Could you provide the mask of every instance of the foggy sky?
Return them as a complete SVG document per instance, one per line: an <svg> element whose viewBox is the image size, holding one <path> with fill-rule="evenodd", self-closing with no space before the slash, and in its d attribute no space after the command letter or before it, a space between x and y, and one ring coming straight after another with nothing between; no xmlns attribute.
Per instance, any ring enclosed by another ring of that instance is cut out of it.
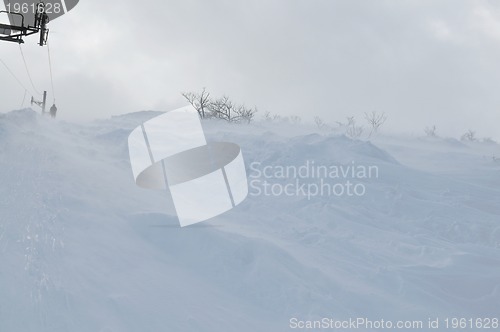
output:
<svg viewBox="0 0 500 332"><path fill-rule="evenodd" d="M150 109L166 111L185 104L180 92L201 90L204 86L215 96L226 94L235 101L258 107L261 113L268 112L284 115L300 115L306 122L318 115L331 124L352 115L362 122L364 112L379 111L389 115L385 130L422 134L425 127L436 124L439 134L457 137L470 128L480 135L500 139L500 33L500 5L493 1L421 0L392 1L324 0L226 0L138 1L122 0L96 1L82 0L74 10L49 24L56 101L60 110L60 118L73 121L108 117L112 115ZM23 48L35 86L40 91L47 89L52 100L47 55L47 49L36 45L37 37L28 37ZM0 113L21 107L24 91L0 63ZM18 45L4 42L0 44L0 58L8 64L26 87L33 91L25 72Z"/></svg>

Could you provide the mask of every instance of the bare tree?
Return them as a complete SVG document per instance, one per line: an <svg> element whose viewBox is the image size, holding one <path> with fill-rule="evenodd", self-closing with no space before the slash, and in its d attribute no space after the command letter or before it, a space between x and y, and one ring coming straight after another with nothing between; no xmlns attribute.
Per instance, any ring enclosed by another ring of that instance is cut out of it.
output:
<svg viewBox="0 0 500 332"><path fill-rule="evenodd" d="M217 99L211 102L209 107L211 111L212 116L217 118L226 120L226 121L230 122L231 120L232 113L234 109L234 106L227 96L223 96L223 97Z"/></svg>
<svg viewBox="0 0 500 332"><path fill-rule="evenodd" d="M346 126L348 127L356 125L355 124L355 117L353 116L349 117L347 117L347 122Z"/></svg>
<svg viewBox="0 0 500 332"><path fill-rule="evenodd" d="M236 105L226 96L224 96L218 99L217 99L209 104L209 108L212 115L217 118L225 120L229 122L245 122L250 123L253 119L258 110L255 108L248 108L244 105Z"/></svg>
<svg viewBox="0 0 500 332"><path fill-rule="evenodd" d="M318 116L317 115L314 119L314 121L316 125L319 129L322 129L325 125L324 121Z"/></svg>
<svg viewBox="0 0 500 332"><path fill-rule="evenodd" d="M437 137L436 128L436 126L434 125L431 127L426 127L424 131L425 131L426 136L431 137Z"/></svg>
<svg viewBox="0 0 500 332"><path fill-rule="evenodd" d="M264 114L264 120L267 121L271 122L272 121L276 121L281 120L281 116L280 116L277 114L273 114L268 111L267 110Z"/></svg>
<svg viewBox="0 0 500 332"><path fill-rule="evenodd" d="M364 128L360 126L351 126L347 128L346 135L347 136L350 138L355 139L359 138L363 134Z"/></svg>
<svg viewBox="0 0 500 332"><path fill-rule="evenodd" d="M200 118L204 118L208 116L209 106L211 102L210 97L210 93L206 91L206 88L203 88L202 92L198 94L198 93L189 92L183 93L182 94L183 97L198 111Z"/></svg>
<svg viewBox="0 0 500 332"><path fill-rule="evenodd" d="M263 116L264 120L270 122L276 120L277 116L276 114L272 114L271 112L267 111L266 111Z"/></svg>
<svg viewBox="0 0 500 332"><path fill-rule="evenodd" d="M249 123L254 119L255 115L258 111L257 107L252 108L248 108L244 105L240 105L242 106L238 106L235 110L235 116L233 116L233 122L244 122Z"/></svg>
<svg viewBox="0 0 500 332"><path fill-rule="evenodd" d="M356 122L354 117L348 117L347 119L347 123L346 136L351 137L349 138L355 139L360 138L364 130L362 126L358 126L357 127Z"/></svg>
<svg viewBox="0 0 500 332"><path fill-rule="evenodd" d="M214 100L210 98L210 94L204 87L201 93L194 93L192 92L182 93L182 96L198 111L200 118L204 118L213 117L225 120L229 122L245 122L250 123L254 118L258 108L248 108L243 105L236 105L226 96Z"/></svg>
<svg viewBox="0 0 500 332"><path fill-rule="evenodd" d="M388 117L384 114L386 113L379 114L374 111L370 113L365 113L365 118L368 123L371 127L371 131L369 135L369 138L373 133L377 133L380 127L384 124Z"/></svg>
<svg viewBox="0 0 500 332"><path fill-rule="evenodd" d="M477 141L476 134L476 132L472 130L468 130L467 132L462 135L461 140L464 141L471 141L469 142Z"/></svg>

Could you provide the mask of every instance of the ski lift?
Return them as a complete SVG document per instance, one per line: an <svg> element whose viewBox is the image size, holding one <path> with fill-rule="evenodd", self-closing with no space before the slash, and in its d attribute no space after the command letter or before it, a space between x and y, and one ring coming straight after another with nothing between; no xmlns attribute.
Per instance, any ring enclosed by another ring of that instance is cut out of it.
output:
<svg viewBox="0 0 500 332"><path fill-rule="evenodd" d="M43 96L43 100L41 101L36 100L34 97L31 97L31 106L35 105L34 104L39 106L42 110L42 114L43 116L46 112L46 107L47 93L48 92L44 91Z"/></svg>
<svg viewBox="0 0 500 332"><path fill-rule="evenodd" d="M39 33L39 40L38 44L42 46L46 45L49 32L47 26L49 22L65 14L72 9L78 4L79 0L4 0L5 10L0 11L0 41L14 42L20 44L24 43L24 37ZM7 15L8 23L2 21Z"/></svg>
<svg viewBox="0 0 500 332"><path fill-rule="evenodd" d="M50 21L49 17L45 11L45 3L41 1L35 6L30 7L34 10L33 17L34 15L33 26L26 21L25 16L22 12L29 12L30 6L24 8L23 9L19 8L19 12L13 11L10 2L6 11L0 11L0 14L7 14L10 24L0 23L0 40L21 44L24 43L23 37L39 33L40 34L39 41L39 45L42 46L46 45L49 31L47 25Z"/></svg>

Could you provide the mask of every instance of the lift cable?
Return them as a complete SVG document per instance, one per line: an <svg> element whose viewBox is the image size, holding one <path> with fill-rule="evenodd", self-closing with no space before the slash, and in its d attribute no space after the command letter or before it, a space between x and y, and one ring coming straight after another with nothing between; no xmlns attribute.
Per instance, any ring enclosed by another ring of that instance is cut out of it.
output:
<svg viewBox="0 0 500 332"><path fill-rule="evenodd" d="M54 102L53 103L55 104L56 97L55 93L53 77L52 66L51 55L50 50L50 46L48 40L47 42L47 46L48 58L50 75L52 91L52 94Z"/></svg>
<svg viewBox="0 0 500 332"><path fill-rule="evenodd" d="M30 90L26 88L26 87L20 80L7 65L0 57L0 61L7 70L11 75L18 83L24 90L30 92Z"/></svg>
<svg viewBox="0 0 500 332"><path fill-rule="evenodd" d="M10 74L16 81L24 90L24 94L22 104L21 102L21 107L23 107L25 101L26 95L28 92L32 94L30 90L26 88L26 87L20 80L7 65L0 57L0 63L4 64L3 65Z"/></svg>
<svg viewBox="0 0 500 332"><path fill-rule="evenodd" d="M27 74L31 84L34 90L37 94L41 96L42 95L36 88L34 84L28 68L26 60L23 52L22 49L21 45L19 43L19 48L22 56L26 71Z"/></svg>

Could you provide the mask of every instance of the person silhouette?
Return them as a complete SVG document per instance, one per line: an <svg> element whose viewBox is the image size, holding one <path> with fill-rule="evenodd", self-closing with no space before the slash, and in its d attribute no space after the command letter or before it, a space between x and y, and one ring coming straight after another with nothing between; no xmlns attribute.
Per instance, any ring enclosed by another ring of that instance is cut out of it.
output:
<svg viewBox="0 0 500 332"><path fill-rule="evenodd" d="M55 118L56 116L57 111L57 107L56 107L55 103L51 106L50 110L50 114L52 118Z"/></svg>

